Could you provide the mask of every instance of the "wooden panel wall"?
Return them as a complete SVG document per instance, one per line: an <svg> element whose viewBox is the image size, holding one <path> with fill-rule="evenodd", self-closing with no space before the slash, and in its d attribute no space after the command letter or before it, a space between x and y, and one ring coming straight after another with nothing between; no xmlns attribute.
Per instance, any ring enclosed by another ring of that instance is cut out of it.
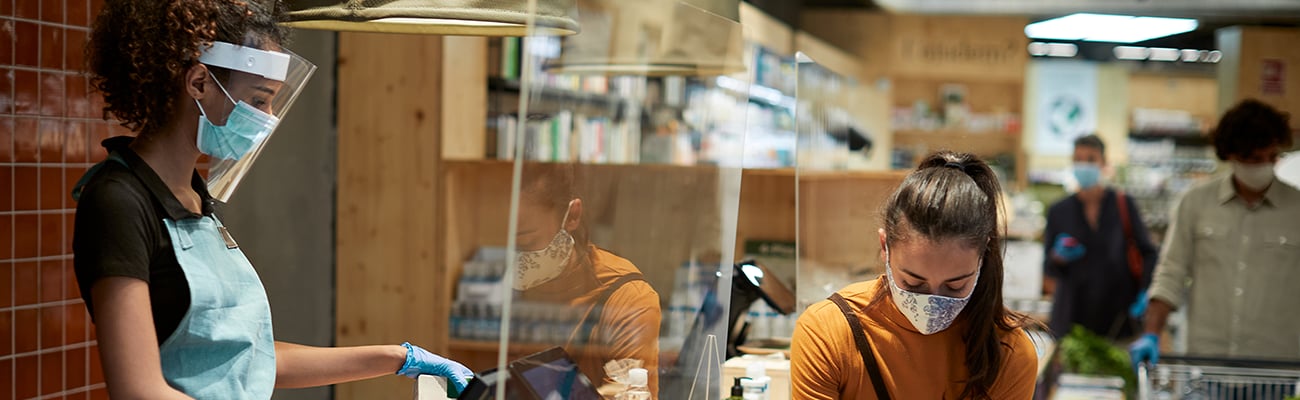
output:
<svg viewBox="0 0 1300 400"><path fill-rule="evenodd" d="M876 233L882 226L879 214L881 207L906 175L906 171L891 172L813 175L801 178L799 191L800 199L800 252L805 259L813 260L822 265L843 268L850 271L871 270L879 267L876 256L880 251Z"/></svg>
<svg viewBox="0 0 1300 400"><path fill-rule="evenodd" d="M338 51L338 140L336 345L397 344L408 340L435 352L445 352L449 305L435 256L440 253L436 225L438 197L439 111L441 87L438 74L427 72L442 61L442 38L434 36L340 33ZM413 380L394 376L338 386L335 395L339 399L409 398Z"/></svg>
<svg viewBox="0 0 1300 400"><path fill-rule="evenodd" d="M1241 27L1231 27L1218 30L1217 45L1224 54L1218 70L1220 89L1219 111L1225 110L1242 99L1251 98L1259 99L1293 115L1300 115L1300 52L1296 49L1300 40L1300 29L1291 28ZM1282 93L1264 93L1262 76L1265 60L1280 61L1284 65L1285 75Z"/></svg>
<svg viewBox="0 0 1300 400"><path fill-rule="evenodd" d="M1022 31L1028 20L1023 17L923 16L919 15L891 15L893 39L889 48L883 50L891 53L890 65L894 76L903 77L958 79L1021 82L1024 77L1024 70L1028 57L1026 49L1028 40Z"/></svg>
<svg viewBox="0 0 1300 400"><path fill-rule="evenodd" d="M1022 32L1028 19L1021 17L898 15L862 11L818 10L804 13L800 27L810 33L857 56L869 76L880 76L1021 82L1028 55L1025 50L1028 40Z"/></svg>
<svg viewBox="0 0 1300 400"><path fill-rule="evenodd" d="M807 55L823 67L843 76L856 78L862 75L862 66L856 57L806 32L800 31L794 33L794 43L793 50Z"/></svg>
<svg viewBox="0 0 1300 400"><path fill-rule="evenodd" d="M441 105L442 115L455 117L442 118L441 134L443 159L473 160L482 159L486 153L486 129L488 98L488 38L482 37L447 36L443 38L442 64L437 70L441 70Z"/></svg>
<svg viewBox="0 0 1300 400"><path fill-rule="evenodd" d="M800 28L814 36L855 56L862 67L864 80L872 80L889 75L891 54L886 50L892 41L891 24L891 15L861 11L810 9L802 12Z"/></svg>
<svg viewBox="0 0 1300 400"><path fill-rule="evenodd" d="M793 55L794 51L792 47L794 43L793 31L788 25L772 17L750 4L741 2L740 9L740 18L743 36L746 41L759 44L779 54L788 55Z"/></svg>
<svg viewBox="0 0 1300 400"><path fill-rule="evenodd" d="M1179 75L1160 74L1162 75L1136 73L1129 76L1128 99L1130 108L1146 108L1184 110L1211 123L1218 117L1218 82L1214 76Z"/></svg>

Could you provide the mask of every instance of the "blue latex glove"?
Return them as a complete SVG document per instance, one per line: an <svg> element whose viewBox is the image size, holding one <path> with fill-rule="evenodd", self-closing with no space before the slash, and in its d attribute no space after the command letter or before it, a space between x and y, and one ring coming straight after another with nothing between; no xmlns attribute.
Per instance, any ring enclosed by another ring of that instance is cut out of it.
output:
<svg viewBox="0 0 1300 400"><path fill-rule="evenodd" d="M1058 257L1067 262L1072 262L1082 258L1086 252L1085 246L1075 238L1065 233L1060 233L1056 237L1051 251Z"/></svg>
<svg viewBox="0 0 1300 400"><path fill-rule="evenodd" d="M1142 290L1138 295L1135 301L1130 307L1129 312L1130 316L1136 319L1140 319L1145 313L1149 300L1147 294L1147 290Z"/></svg>
<svg viewBox="0 0 1300 400"><path fill-rule="evenodd" d="M464 390L474 375L471 370L459 363L434 354L420 347L405 342L401 345L407 349L406 361L395 374L417 379L420 375L434 375L446 378L449 384L448 389L448 396L457 397Z"/></svg>
<svg viewBox="0 0 1300 400"><path fill-rule="evenodd" d="M1129 351L1131 359L1135 370L1139 364L1144 362L1154 366L1158 362L1159 354L1159 339L1157 335L1152 333L1147 333L1129 345Z"/></svg>

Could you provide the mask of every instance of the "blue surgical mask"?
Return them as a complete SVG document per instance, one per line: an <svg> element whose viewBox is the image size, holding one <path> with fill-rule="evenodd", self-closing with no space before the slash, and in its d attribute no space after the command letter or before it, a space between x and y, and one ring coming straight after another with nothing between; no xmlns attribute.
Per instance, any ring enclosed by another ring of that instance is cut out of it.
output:
<svg viewBox="0 0 1300 400"><path fill-rule="evenodd" d="M236 102L214 76L213 79L226 97L235 105L226 120L225 124L220 126L214 124L203 109L201 104L195 99L201 112L197 135L197 146L199 151L217 159L238 160L249 153L268 137L278 124L278 118L255 108L242 101Z"/></svg>
<svg viewBox="0 0 1300 400"><path fill-rule="evenodd" d="M1100 182L1101 169L1097 164L1087 163L1076 163L1073 168L1072 171L1076 181L1078 183L1081 190L1091 188L1098 185Z"/></svg>

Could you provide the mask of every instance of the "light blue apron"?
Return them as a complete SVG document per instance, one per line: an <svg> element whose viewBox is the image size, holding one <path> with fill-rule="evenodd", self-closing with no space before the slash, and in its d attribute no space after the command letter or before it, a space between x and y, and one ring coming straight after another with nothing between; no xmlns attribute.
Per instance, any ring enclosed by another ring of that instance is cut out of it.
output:
<svg viewBox="0 0 1300 400"><path fill-rule="evenodd" d="M275 381L276 367L270 310L264 287L254 269L225 230L213 216L176 221L165 219L176 256L185 274L190 290L190 306L174 333L162 345L160 351L164 376L170 385L197 399L221 398L266 399L271 397Z"/></svg>
<svg viewBox="0 0 1300 400"><path fill-rule="evenodd" d="M164 378L171 386L196 399L267 399L271 397L276 377L276 366L270 309L265 290L256 272L223 226L212 216L179 220L164 219L176 258L184 273L189 287L190 305L173 334L162 343L160 353ZM81 188L103 163L90 170L74 188L74 198L79 197ZM108 159L129 166L118 154L112 154Z"/></svg>

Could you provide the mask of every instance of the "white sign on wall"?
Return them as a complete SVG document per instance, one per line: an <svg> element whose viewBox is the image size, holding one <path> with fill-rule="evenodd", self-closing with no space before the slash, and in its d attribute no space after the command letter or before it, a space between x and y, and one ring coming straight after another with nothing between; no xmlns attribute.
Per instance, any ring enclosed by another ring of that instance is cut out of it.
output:
<svg viewBox="0 0 1300 400"><path fill-rule="evenodd" d="M1095 133L1097 125L1097 69L1095 63L1078 61L1043 60L1034 62L1035 78L1034 86L1036 103L1033 110L1037 117L1034 128L1035 142L1034 151L1040 155L1062 156L1071 154L1074 140L1080 136Z"/></svg>

